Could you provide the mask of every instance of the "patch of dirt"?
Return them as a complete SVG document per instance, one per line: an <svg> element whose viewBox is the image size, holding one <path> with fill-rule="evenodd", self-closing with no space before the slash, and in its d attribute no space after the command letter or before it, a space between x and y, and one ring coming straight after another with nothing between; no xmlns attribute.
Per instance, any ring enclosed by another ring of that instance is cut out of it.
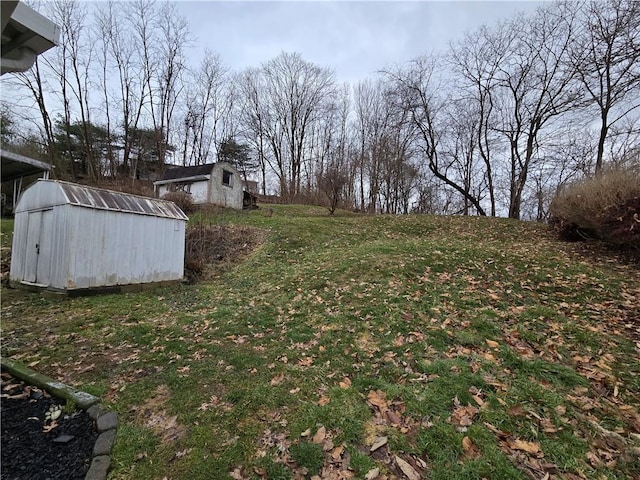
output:
<svg viewBox="0 0 640 480"><path fill-rule="evenodd" d="M186 431L185 427L177 422L177 415L170 416L167 412L165 406L167 404L171 394L168 388L163 385L159 385L151 397L147 399L143 405L139 407L133 407L132 409L141 424L150 429L161 438L162 444L170 443L184 436Z"/></svg>
<svg viewBox="0 0 640 480"><path fill-rule="evenodd" d="M64 401L51 397L47 392L25 384L4 371L1 376L2 380L1 423L1 459L2 469L0 478L8 480L34 480L57 479L80 480L84 479L91 462L94 445L98 434L91 419L82 409L69 415L59 411L64 407Z"/></svg>

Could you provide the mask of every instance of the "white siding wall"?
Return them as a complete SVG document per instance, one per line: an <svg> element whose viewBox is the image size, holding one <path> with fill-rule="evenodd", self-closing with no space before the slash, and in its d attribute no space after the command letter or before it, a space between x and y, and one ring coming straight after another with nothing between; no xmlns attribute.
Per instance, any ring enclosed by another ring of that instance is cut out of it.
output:
<svg viewBox="0 0 640 480"><path fill-rule="evenodd" d="M191 183L189 187L189 192L192 198L193 203L198 204L203 204L207 203L208 199L208 187L209 183L205 180ZM159 198L163 198L165 194L169 192L170 184L166 184L158 186L158 194Z"/></svg>
<svg viewBox="0 0 640 480"><path fill-rule="evenodd" d="M209 183L206 181L200 181L192 184L191 187L191 195L194 203L198 204L202 204L207 203L208 195L208 187Z"/></svg>

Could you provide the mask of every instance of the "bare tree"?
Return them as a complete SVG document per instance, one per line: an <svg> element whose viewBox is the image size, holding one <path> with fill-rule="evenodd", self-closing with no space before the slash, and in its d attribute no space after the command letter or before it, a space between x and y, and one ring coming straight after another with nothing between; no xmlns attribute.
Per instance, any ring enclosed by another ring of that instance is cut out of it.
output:
<svg viewBox="0 0 640 480"><path fill-rule="evenodd" d="M425 159L431 172L446 185L454 190L471 204L480 215L487 215L478 198L465 188L464 183L455 177L451 169L452 163L444 153L442 144L445 132L446 116L446 104L443 84L436 74L440 61L437 57L424 57L413 60L406 68L386 73L394 84L397 105L409 114L408 119L416 128L420 139L418 146L421 154Z"/></svg>
<svg viewBox="0 0 640 480"><path fill-rule="evenodd" d="M189 159L188 163L197 165L204 164L217 156L217 149L223 140L234 135L227 130L229 119L233 112L234 93L230 76L219 55L211 51L206 51L199 68L194 74L196 80L186 94L187 98L187 133L190 138L188 143Z"/></svg>
<svg viewBox="0 0 640 480"><path fill-rule="evenodd" d="M399 143L394 143L396 129L400 128L400 123L396 117L396 111L392 101L389 86L382 80L374 81L366 80L357 84L354 90L355 118L354 122L358 137L360 155L358 168L359 172L360 206L361 210L375 213L379 207L380 193L383 181L383 170L385 162L391 162L396 155L395 147L399 147Z"/></svg>
<svg viewBox="0 0 640 480"><path fill-rule="evenodd" d="M640 106L640 69L638 65L640 61L640 2L628 0L589 0L582 3L580 11L581 29L571 49L571 61L577 72L578 77L589 98L593 101L599 110L600 124L595 165L595 174L602 172L605 144L611 127Z"/></svg>
<svg viewBox="0 0 640 480"><path fill-rule="evenodd" d="M317 66L304 60L300 54L283 52L277 57L263 64L261 71L264 78L264 98L267 103L270 123L267 127L271 132L269 136L273 154L277 166L282 196L287 199L294 199L301 191L302 164L307 156L307 141L311 126L323 113L328 101L335 95L334 74L328 69Z"/></svg>
<svg viewBox="0 0 640 480"><path fill-rule="evenodd" d="M164 140L157 143L157 154L159 161L165 162L166 150L172 136L172 131L175 109L184 86L180 81L182 75L186 69L185 49L190 45L191 40L186 20L175 12L175 6L167 3L163 5L158 18L157 26L160 30L158 67L156 71L156 88L152 91L151 100L151 106L154 129L162 133Z"/></svg>
<svg viewBox="0 0 640 480"><path fill-rule="evenodd" d="M497 83L496 79L500 66L508 52L506 47L508 42L504 36L496 34L483 25L477 32L466 34L464 39L450 48L450 59L454 70L461 78L460 84L462 88L461 97L464 102L472 105L475 128L477 151L484 164L490 207L490 215L496 216L496 199L494 183L494 158L493 151L496 143L493 128L495 117L495 110L494 98L497 94Z"/></svg>
<svg viewBox="0 0 640 480"><path fill-rule="evenodd" d="M53 167L51 175L55 178L61 175L61 165L57 154L52 119L51 121L50 110L47 105L44 85L45 81L41 72L40 60L36 58L33 68L26 72L20 73L16 75L17 82L24 86L32 97L37 107L42 123L40 130L43 132L44 145L50 165Z"/></svg>
<svg viewBox="0 0 640 480"><path fill-rule="evenodd" d="M238 88L241 101L240 105L241 117L241 121L244 127L244 136L247 141L253 148L257 155L261 177L261 190L264 196L266 193L266 169L267 165L266 158L267 141L266 136L266 130L264 125L265 115L263 111L263 103L261 102L262 90L262 80L260 73L257 69L247 69L236 77L235 81Z"/></svg>
<svg viewBox="0 0 640 480"><path fill-rule="evenodd" d="M556 118L575 108L580 102L580 93L571 88L575 73L568 63L569 46L572 40L572 25L570 8L563 8L559 12L554 4L546 8L538 9L535 15L527 18L518 16L502 26L502 32L508 40L509 57L501 63L497 76L500 93L497 103L501 118L495 130L504 136L508 144L509 154L509 218L520 218L522 199L530 171L541 148L540 141L541 132Z"/></svg>

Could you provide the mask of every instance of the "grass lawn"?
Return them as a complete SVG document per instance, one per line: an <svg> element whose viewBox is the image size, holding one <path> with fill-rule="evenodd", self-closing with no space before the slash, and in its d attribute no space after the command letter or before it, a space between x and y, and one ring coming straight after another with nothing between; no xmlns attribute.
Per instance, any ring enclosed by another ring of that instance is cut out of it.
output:
<svg viewBox="0 0 640 480"><path fill-rule="evenodd" d="M640 478L640 275L636 267L582 255L575 245L556 242L543 226L503 219L417 216L326 215L326 209L275 205L271 217L262 210L239 214L225 214L211 221L255 226L265 230L265 242L247 258L206 283L179 286L146 292L59 300L2 288L2 353L60 380L99 396L120 415L121 425L113 455L110 479L310 478L320 474L323 478L538 479L609 479Z"/></svg>

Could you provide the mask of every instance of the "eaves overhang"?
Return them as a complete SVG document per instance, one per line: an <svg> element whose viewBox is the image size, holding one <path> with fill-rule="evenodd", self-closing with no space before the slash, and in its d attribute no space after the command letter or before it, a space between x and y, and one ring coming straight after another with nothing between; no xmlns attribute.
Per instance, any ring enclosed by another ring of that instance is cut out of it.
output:
<svg viewBox="0 0 640 480"><path fill-rule="evenodd" d="M28 157L0 148L1 176L2 183L3 182L11 181L19 178L50 171L52 167L47 163Z"/></svg>
<svg viewBox="0 0 640 480"><path fill-rule="evenodd" d="M187 177L155 181L154 184L156 186L177 183L193 182L200 181L207 181L210 179L210 175L199 175Z"/></svg>
<svg viewBox="0 0 640 480"><path fill-rule="evenodd" d="M2 29L0 74L26 71L34 64L36 57L58 44L60 35L60 29L56 24L22 2L13 0L5 1L0 2L2 22Z"/></svg>

